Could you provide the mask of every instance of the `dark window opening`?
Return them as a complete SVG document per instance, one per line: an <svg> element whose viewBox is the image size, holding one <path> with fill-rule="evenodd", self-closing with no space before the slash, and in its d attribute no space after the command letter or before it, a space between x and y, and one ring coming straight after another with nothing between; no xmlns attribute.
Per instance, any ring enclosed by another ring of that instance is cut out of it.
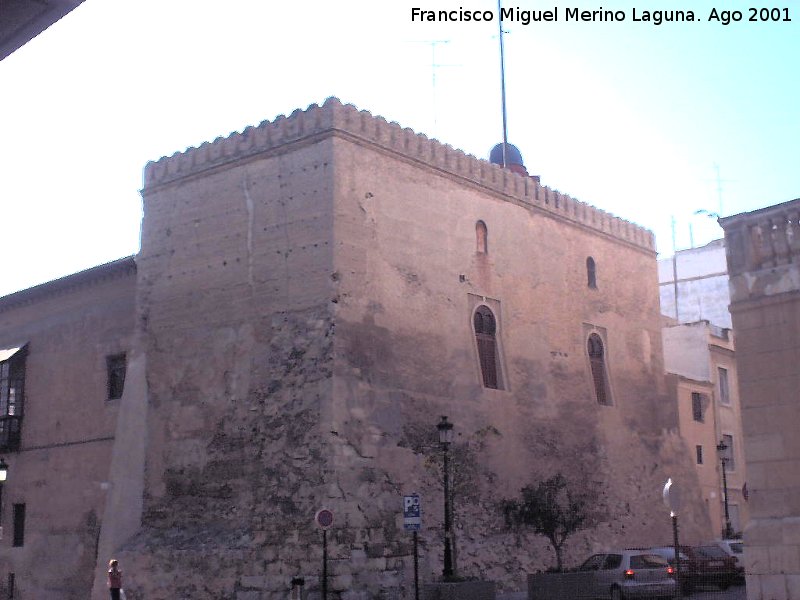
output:
<svg viewBox="0 0 800 600"><path fill-rule="evenodd" d="M703 464L703 449L702 445L696 445L696 464L701 465L699 464Z"/></svg>
<svg viewBox="0 0 800 600"><path fill-rule="evenodd" d="M126 372L126 354L120 354L107 357L108 393L108 400L120 399L123 395Z"/></svg>
<svg viewBox="0 0 800 600"><path fill-rule="evenodd" d="M478 220L476 224L476 249L477 253L482 254L488 254L488 233L486 224L482 221Z"/></svg>
<svg viewBox="0 0 800 600"><path fill-rule="evenodd" d="M497 344L496 335L496 320L491 310L485 306L479 306L474 315L474 326L479 360L484 386L493 389L502 389L499 377Z"/></svg>
<svg viewBox="0 0 800 600"><path fill-rule="evenodd" d="M692 392L692 409L693 417L694 421L700 422L704 422L704 401L703 394L696 392Z"/></svg>
<svg viewBox="0 0 800 600"><path fill-rule="evenodd" d="M591 256L586 259L587 279L587 284L589 288L595 289L597 288L596 275L596 265L594 260Z"/></svg>
<svg viewBox="0 0 800 600"><path fill-rule="evenodd" d="M25 516L25 504L13 504L13 547L19 547L23 546L24 542Z"/></svg>
<svg viewBox="0 0 800 600"><path fill-rule="evenodd" d="M588 337L587 348L589 358L596 399L599 404L608 405L612 405L607 375L605 359L604 346L602 340L598 334L594 333Z"/></svg>
<svg viewBox="0 0 800 600"><path fill-rule="evenodd" d="M26 348L14 349L4 351L9 358L0 362L0 450L18 450L20 445L21 420L23 415L26 353Z"/></svg>

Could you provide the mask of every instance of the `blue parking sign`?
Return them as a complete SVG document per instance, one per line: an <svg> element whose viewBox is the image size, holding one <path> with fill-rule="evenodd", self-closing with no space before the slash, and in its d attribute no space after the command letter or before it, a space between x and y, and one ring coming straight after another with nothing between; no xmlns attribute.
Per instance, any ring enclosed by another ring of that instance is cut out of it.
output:
<svg viewBox="0 0 800 600"><path fill-rule="evenodd" d="M403 496L403 507L404 529L408 531L419 531L421 528L421 505L420 496L417 494Z"/></svg>

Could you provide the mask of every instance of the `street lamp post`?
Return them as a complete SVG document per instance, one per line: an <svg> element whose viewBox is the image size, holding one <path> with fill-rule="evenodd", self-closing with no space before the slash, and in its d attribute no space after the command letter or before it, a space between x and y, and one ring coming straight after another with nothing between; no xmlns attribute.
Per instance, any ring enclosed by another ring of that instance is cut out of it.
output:
<svg viewBox="0 0 800 600"><path fill-rule="evenodd" d="M444 494L444 555L443 578L447 580L452 578L454 574L454 570L452 557L451 536L451 513L449 483L449 447L453 439L453 424L448 421L446 416L442 416L440 421L437 426L439 437L439 441L443 451L443 472Z"/></svg>
<svg viewBox="0 0 800 600"><path fill-rule="evenodd" d="M728 446L722 439L716 447L720 458L722 473L725 522L724 538L729 539L733 535L729 513L728 492L726 470L726 465L728 458L726 453Z"/></svg>

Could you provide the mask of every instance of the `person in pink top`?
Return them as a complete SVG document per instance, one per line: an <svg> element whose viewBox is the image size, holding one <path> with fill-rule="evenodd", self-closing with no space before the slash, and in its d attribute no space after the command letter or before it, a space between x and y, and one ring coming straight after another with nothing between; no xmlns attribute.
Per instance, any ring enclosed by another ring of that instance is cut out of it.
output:
<svg viewBox="0 0 800 600"><path fill-rule="evenodd" d="M110 593L110 600L120 600L121 596L122 580L122 573L119 567L118 561L115 559L111 559L109 563L108 576L108 585Z"/></svg>

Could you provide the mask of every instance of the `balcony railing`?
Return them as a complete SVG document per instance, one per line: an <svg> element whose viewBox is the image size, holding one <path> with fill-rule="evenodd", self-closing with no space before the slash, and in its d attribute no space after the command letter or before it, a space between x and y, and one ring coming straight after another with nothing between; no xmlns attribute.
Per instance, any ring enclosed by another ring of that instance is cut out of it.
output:
<svg viewBox="0 0 800 600"><path fill-rule="evenodd" d="M800 199L798 199L771 207L721 219L720 223L725 230L729 264L729 272L731 276L747 271L756 271L800 261Z"/></svg>

